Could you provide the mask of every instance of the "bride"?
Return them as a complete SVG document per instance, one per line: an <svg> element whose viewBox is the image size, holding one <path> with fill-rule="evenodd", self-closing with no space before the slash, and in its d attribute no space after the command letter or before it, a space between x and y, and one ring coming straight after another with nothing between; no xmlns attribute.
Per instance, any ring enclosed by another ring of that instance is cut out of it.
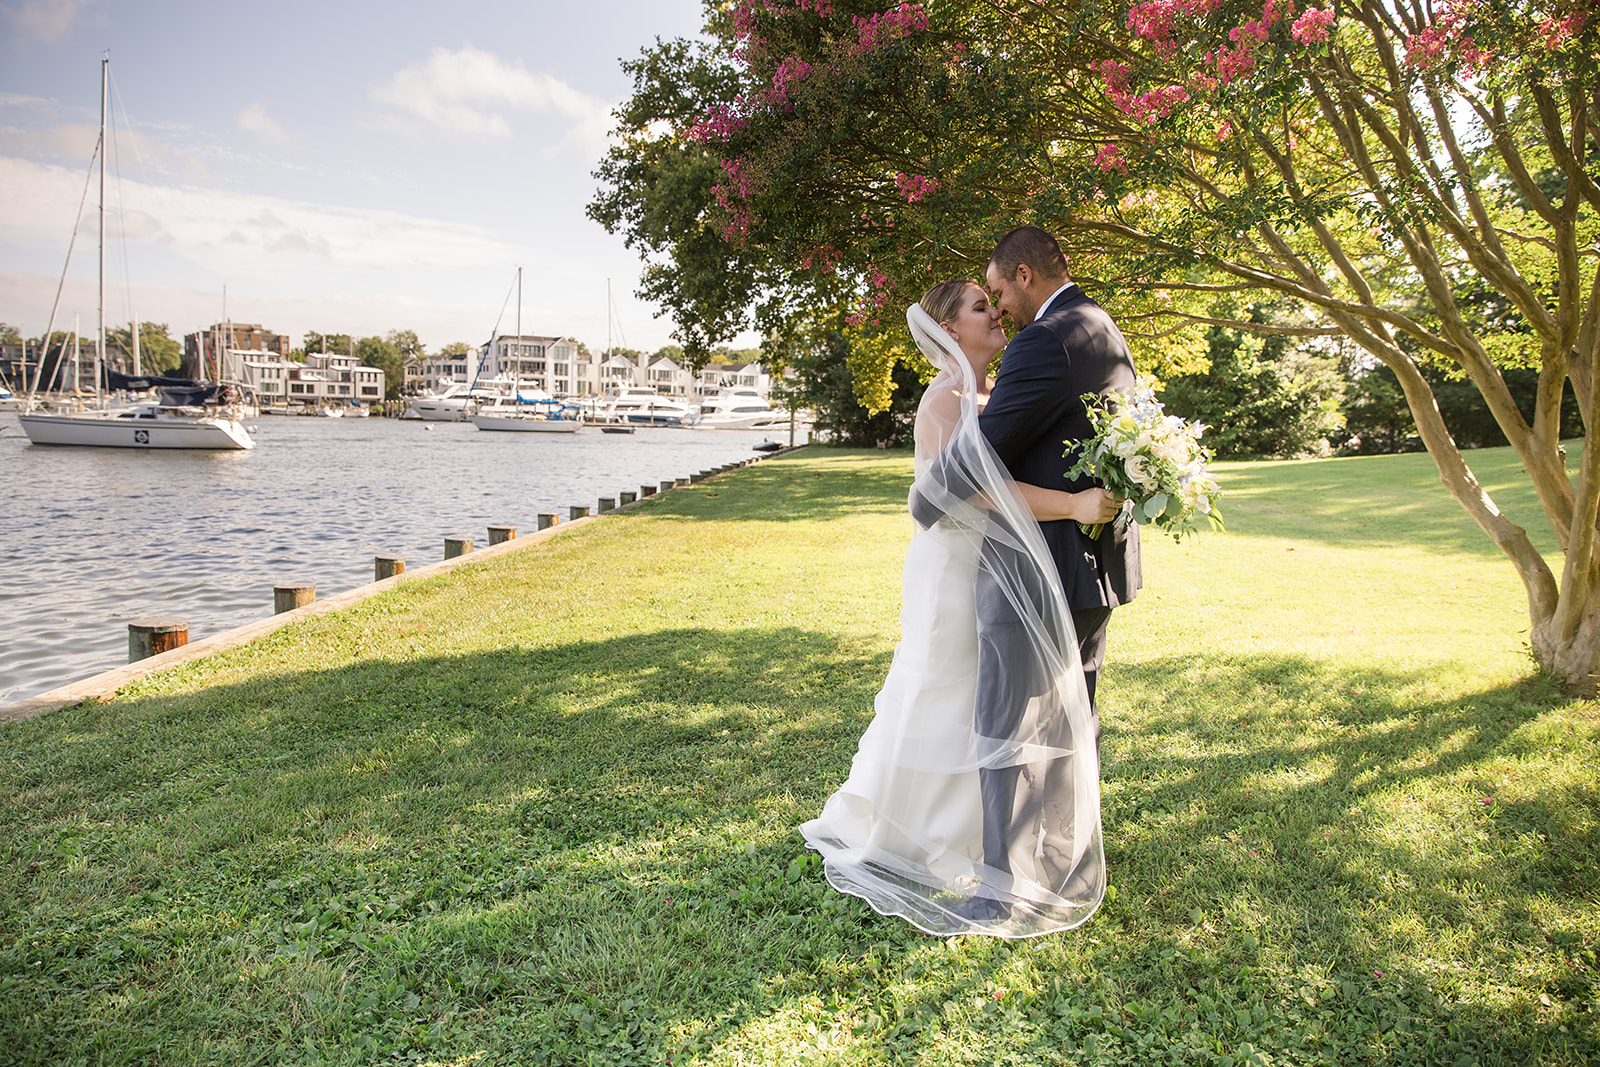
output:
<svg viewBox="0 0 1600 1067"><path fill-rule="evenodd" d="M918 406L911 510L918 523L904 563L900 643L846 781L801 833L822 856L830 884L931 934L1030 937L1076 926L1094 914L1105 892L1095 731L1077 645L1055 566L1040 534L1037 518L1107 522L1118 504L1103 488L1076 493L1014 483L980 431L977 418L990 389L987 367L1007 342L998 313L978 284L961 278L937 285L906 313L917 346L938 371ZM1005 687L1025 687L1022 715L1010 737L985 736L975 728L980 635L976 601L978 586L1007 600L1026 639L1010 638ZM1017 788L1002 867L985 863L980 771L1015 777Z"/></svg>

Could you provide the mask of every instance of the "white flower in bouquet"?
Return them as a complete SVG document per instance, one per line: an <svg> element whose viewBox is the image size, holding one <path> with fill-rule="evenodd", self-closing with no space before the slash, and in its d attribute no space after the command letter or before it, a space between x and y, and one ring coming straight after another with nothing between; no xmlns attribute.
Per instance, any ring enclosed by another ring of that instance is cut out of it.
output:
<svg viewBox="0 0 1600 1067"><path fill-rule="evenodd" d="M1199 441L1205 426L1166 414L1151 388L1140 379L1130 391L1084 396L1094 433L1091 438L1068 448L1067 456L1078 450L1080 458L1066 476L1071 481L1086 475L1131 502L1134 521L1158 527L1178 539L1199 529L1202 518L1217 530L1224 527L1216 502L1223 494L1207 467L1212 456ZM1098 537L1103 524L1082 525L1090 537Z"/></svg>

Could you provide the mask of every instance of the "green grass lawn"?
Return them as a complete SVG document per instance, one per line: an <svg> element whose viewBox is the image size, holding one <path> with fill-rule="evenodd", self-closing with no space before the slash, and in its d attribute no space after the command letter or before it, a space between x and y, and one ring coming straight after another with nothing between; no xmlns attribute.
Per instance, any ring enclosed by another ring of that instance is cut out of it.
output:
<svg viewBox="0 0 1600 1067"><path fill-rule="evenodd" d="M795 830L843 779L897 636L907 454L813 449L665 496L532 549L411 585L145 681L116 698L0 729L0 1064L426 1063L433 1064L1586 1064L1600 1059L1597 713L1537 679L1525 654L1526 606L1510 567L1445 494L1425 456L1223 466L1229 533L1146 543L1146 592L1114 617L1103 700L1105 826L1114 897L1080 930L1025 942L929 938L829 890ZM1532 513L1509 452L1477 452L1473 466L1508 511Z"/></svg>

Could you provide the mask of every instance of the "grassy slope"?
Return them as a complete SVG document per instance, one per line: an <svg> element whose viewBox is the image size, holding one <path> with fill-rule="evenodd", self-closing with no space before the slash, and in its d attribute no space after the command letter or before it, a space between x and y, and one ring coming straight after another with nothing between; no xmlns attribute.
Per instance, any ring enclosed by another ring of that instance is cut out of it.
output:
<svg viewBox="0 0 1600 1067"><path fill-rule="evenodd" d="M1423 457L1226 466L1231 533L1147 547L1147 592L1115 618L1106 680L1105 819L1115 898L1081 931L1022 943L929 939L828 890L794 830L842 779L894 642L909 462L904 455L815 450L686 490L536 549L383 596L146 682L110 704L63 711L0 733L0 1062L873 1063L1585 1063L1597 1057L1597 715L1532 679L1520 649L1523 600L1509 569L1439 489ZM1475 466L1491 489L1516 482L1506 453L1479 453Z"/></svg>

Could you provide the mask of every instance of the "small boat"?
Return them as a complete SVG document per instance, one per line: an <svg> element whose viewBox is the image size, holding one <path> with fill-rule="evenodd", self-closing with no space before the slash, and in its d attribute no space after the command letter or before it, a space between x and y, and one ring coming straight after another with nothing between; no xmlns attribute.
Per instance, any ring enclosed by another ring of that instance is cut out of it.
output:
<svg viewBox="0 0 1600 1067"><path fill-rule="evenodd" d="M610 434L634 434L636 429L634 426L621 424L606 424L600 426L601 433Z"/></svg>
<svg viewBox="0 0 1600 1067"><path fill-rule="evenodd" d="M525 399L523 393L513 397L497 397L492 403L480 404L478 412L470 419L479 430L510 432L574 433L583 425L576 405L565 405L547 396Z"/></svg>
<svg viewBox="0 0 1600 1067"><path fill-rule="evenodd" d="M780 451L783 447L780 443L769 441L764 441L753 446L753 450L766 453Z"/></svg>

